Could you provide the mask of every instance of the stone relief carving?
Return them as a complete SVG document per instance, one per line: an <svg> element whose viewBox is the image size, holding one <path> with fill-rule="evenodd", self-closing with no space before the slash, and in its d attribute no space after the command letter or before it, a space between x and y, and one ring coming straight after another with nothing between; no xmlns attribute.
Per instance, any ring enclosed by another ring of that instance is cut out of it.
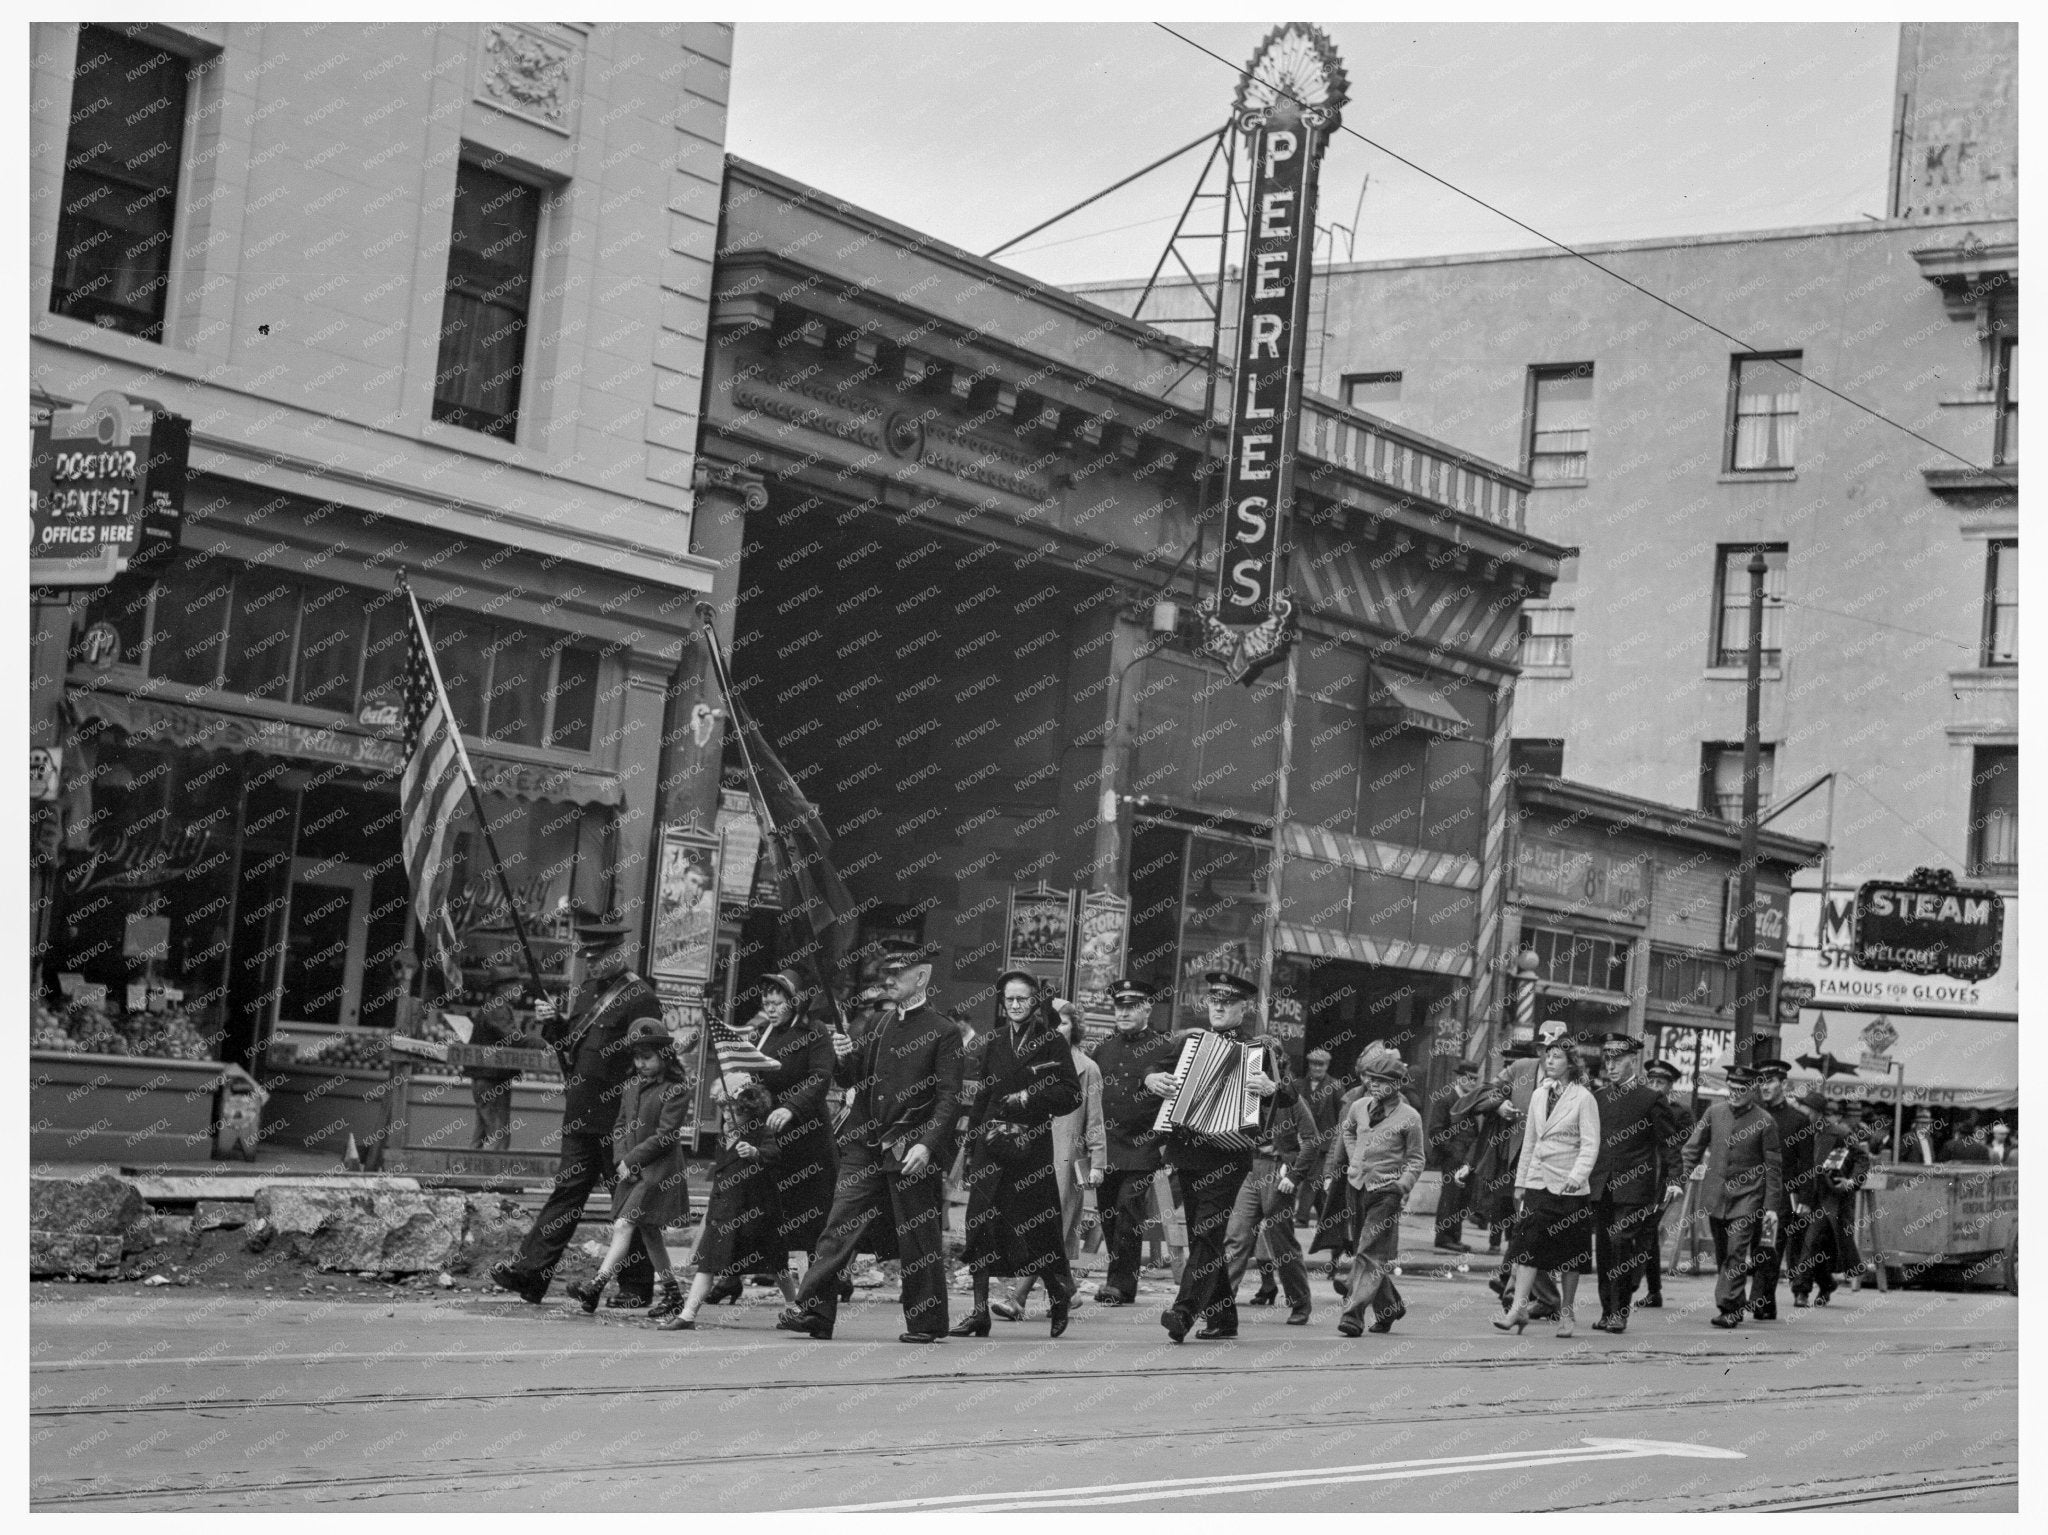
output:
<svg viewBox="0 0 2048 1535"><path fill-rule="evenodd" d="M572 48L526 28L511 24L490 24L485 30L480 98L493 105L567 131L571 95Z"/></svg>

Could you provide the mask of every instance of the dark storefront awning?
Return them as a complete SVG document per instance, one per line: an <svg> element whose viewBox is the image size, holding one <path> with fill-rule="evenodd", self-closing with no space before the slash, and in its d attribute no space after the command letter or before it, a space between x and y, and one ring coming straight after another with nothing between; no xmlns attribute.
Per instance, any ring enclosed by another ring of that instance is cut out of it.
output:
<svg viewBox="0 0 2048 1535"><path fill-rule="evenodd" d="M1370 687L1365 718L1369 726L1404 726L1455 739L1471 739L1471 724L1452 703L1421 678L1380 665L1370 667Z"/></svg>
<svg viewBox="0 0 2048 1535"><path fill-rule="evenodd" d="M373 776L396 775L403 767L403 748L397 738L286 720L248 716L190 704L73 687L66 696L69 709L75 721L96 720L129 736L131 740L200 750L266 754L357 768ZM525 763L490 757L472 749L472 759L483 790L515 799L613 807L622 802L618 776L584 769Z"/></svg>

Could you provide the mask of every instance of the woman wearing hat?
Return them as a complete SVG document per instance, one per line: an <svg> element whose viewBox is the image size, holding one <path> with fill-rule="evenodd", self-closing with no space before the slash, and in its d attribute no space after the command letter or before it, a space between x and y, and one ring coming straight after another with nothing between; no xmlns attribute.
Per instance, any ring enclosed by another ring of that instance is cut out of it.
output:
<svg viewBox="0 0 2048 1535"><path fill-rule="evenodd" d="M787 966L762 978L755 1028L757 1048L780 1063L776 1068L753 1073L772 1096L774 1105L765 1124L780 1142L778 1188L781 1215L780 1252L802 1251L807 1263L822 1234L836 1183L837 1159L826 1105L835 1061L830 1032L806 1011L813 994L800 973Z"/></svg>
<svg viewBox="0 0 2048 1535"><path fill-rule="evenodd" d="M1052 1120L1079 1107L1083 1092L1072 1062L1069 1042L1053 1024L1051 1004L1034 975L1013 969L998 979L998 1017L986 1036L979 1080L969 1113L966 1238L961 1257L973 1276L973 1308L950 1332L955 1337L987 1337L991 1330L990 1277L1042 1277L1050 1300L1050 1336L1063 1335L1075 1286L1065 1248L1061 1192L1054 1166Z"/></svg>
<svg viewBox="0 0 2048 1535"><path fill-rule="evenodd" d="M643 1018L632 1023L625 1041L633 1069L621 1090L612 1143L618 1174L613 1188L614 1228L610 1248L592 1282L564 1286L586 1313L594 1313L609 1282L626 1260L637 1232L654 1266L658 1288L649 1317L666 1317L682 1306L683 1297L674 1278L663 1235L666 1228L686 1224L690 1209L681 1136L691 1108L690 1084L662 1022Z"/></svg>
<svg viewBox="0 0 2048 1535"><path fill-rule="evenodd" d="M1578 1055L1567 1039L1546 1045L1541 1060L1542 1079L1529 1100L1522 1150L1514 1181L1521 1208L1512 1230L1509 1257L1516 1278L1512 1311L1493 1325L1519 1333L1530 1319L1531 1295L1539 1270L1553 1274L1560 1293L1558 1337L1572 1337L1575 1325L1574 1302L1580 1274L1590 1272L1594 1219L1589 1180L1602 1142L1597 1100L1584 1084Z"/></svg>

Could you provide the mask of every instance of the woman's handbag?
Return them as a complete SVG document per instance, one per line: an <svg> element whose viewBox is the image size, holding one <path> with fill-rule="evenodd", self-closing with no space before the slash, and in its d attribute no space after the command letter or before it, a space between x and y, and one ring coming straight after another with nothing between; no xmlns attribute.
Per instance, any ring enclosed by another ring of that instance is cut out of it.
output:
<svg viewBox="0 0 2048 1535"><path fill-rule="evenodd" d="M991 1119L983 1122L979 1132L983 1153L990 1162L1007 1169L1029 1165L1035 1137L1034 1127L999 1119Z"/></svg>

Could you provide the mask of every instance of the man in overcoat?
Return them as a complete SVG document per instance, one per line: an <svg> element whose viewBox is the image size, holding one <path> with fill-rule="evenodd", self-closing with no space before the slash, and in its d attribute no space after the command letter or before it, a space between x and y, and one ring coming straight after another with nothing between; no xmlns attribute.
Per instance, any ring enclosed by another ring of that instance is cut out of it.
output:
<svg viewBox="0 0 2048 1535"><path fill-rule="evenodd" d="M840 1275L860 1249L874 1245L863 1236L878 1221L891 1227L902 1276L903 1343L926 1344L942 1340L949 1327L944 1248L944 1174L951 1158L963 1078L959 1029L929 998L933 947L909 940L885 944L881 971L897 1005L880 1011L856 1034L834 1034L835 1078L846 1090L847 1118L841 1132L838 1180L823 1234L794 1304L780 1315L776 1326L823 1340L831 1337L836 1322Z"/></svg>
<svg viewBox="0 0 2048 1535"><path fill-rule="evenodd" d="M565 1010L542 998L535 1002L535 1021L562 1064L564 1112L560 1156L553 1188L516 1256L491 1268L493 1282L533 1303L540 1303L596 1185L613 1177L612 1137L622 1087L634 1068L626 1037L635 1020L662 1018L658 995L628 966L627 926L618 916L579 909L573 921L583 978ZM646 1307L652 1301L653 1271L645 1251L637 1242L618 1276L617 1305Z"/></svg>
<svg viewBox="0 0 2048 1535"><path fill-rule="evenodd" d="M1683 1074L1678 1066L1668 1060L1654 1059L1644 1065L1643 1074L1648 1084L1664 1101L1672 1128L1660 1148L1658 1172L1654 1181L1661 1190L1679 1181L1685 1143L1693 1127L1692 1111L1674 1096L1673 1089ZM1669 1200L1660 1192L1657 1228L1653 1234L1652 1258L1645 1272L1646 1294L1640 1305L1644 1310L1662 1308L1661 1276L1662 1270L1662 1224L1664 1212L1669 1209Z"/></svg>
<svg viewBox="0 0 2048 1535"><path fill-rule="evenodd" d="M1810 1293L1814 1305L1827 1306L1836 1287L1836 1272L1861 1273L1862 1261L1854 1240L1854 1201L1868 1174L1871 1159L1860 1137L1850 1127L1842 1099L1823 1099L1816 1093L1808 1098L1807 1107L1819 1116L1805 1198L1810 1210L1790 1278L1795 1308L1808 1307Z"/></svg>
<svg viewBox="0 0 2048 1535"><path fill-rule="evenodd" d="M1163 1134L1153 1129L1160 1101L1145 1085L1147 1075L1173 1071L1177 1053L1166 1037L1150 1028L1153 992L1127 976L1110 988L1115 1030L1096 1044L1092 1055L1102 1077L1102 1105L1108 1166L1097 1192L1097 1205L1104 1230L1109 1267L1094 1300L1105 1305L1130 1305L1136 1298L1148 1190L1162 1164Z"/></svg>
<svg viewBox="0 0 2048 1535"><path fill-rule="evenodd" d="M1732 1330L1762 1297L1754 1278L1765 1247L1780 1241L1777 1216L1783 1192L1781 1151L1776 1124L1754 1098L1755 1071L1737 1064L1727 1070L1728 1099L1705 1109L1685 1145L1682 1179L1688 1179L1704 1161L1700 1207L1707 1213L1717 1261L1714 1327ZM1668 1198L1679 1198L1683 1182L1667 1187Z"/></svg>
<svg viewBox="0 0 2048 1535"><path fill-rule="evenodd" d="M1758 1103L1778 1127L1782 1162L1782 1191L1778 1206L1779 1243L1764 1251L1752 1286L1762 1295L1752 1311L1755 1321L1778 1321L1777 1292L1782 1270L1803 1250L1805 1225L1811 1213L1810 1188L1814 1137L1819 1121L1787 1097L1786 1090L1790 1069L1786 1061L1772 1058L1755 1061Z"/></svg>
<svg viewBox="0 0 2048 1535"><path fill-rule="evenodd" d="M1614 1333L1625 1332L1638 1280L1656 1263L1657 1226L1664 1186L1660 1179L1662 1146L1676 1127L1664 1097L1641 1079L1638 1068L1643 1046L1640 1038L1622 1032L1610 1033L1601 1046L1606 1075L1595 1090L1603 1141L1589 1182L1595 1210L1595 1252L1601 1311L1593 1329Z"/></svg>
<svg viewBox="0 0 2048 1535"><path fill-rule="evenodd" d="M1452 1082L1439 1089L1432 1099L1426 1125L1428 1166L1442 1174L1434 1223L1434 1245L1439 1252L1466 1253L1472 1249L1462 1239L1468 1191L1468 1183L1453 1176L1468 1160L1479 1133L1480 1123L1478 1115L1457 1113L1457 1103L1475 1093L1480 1085L1480 1071L1477 1062L1459 1061Z"/></svg>

